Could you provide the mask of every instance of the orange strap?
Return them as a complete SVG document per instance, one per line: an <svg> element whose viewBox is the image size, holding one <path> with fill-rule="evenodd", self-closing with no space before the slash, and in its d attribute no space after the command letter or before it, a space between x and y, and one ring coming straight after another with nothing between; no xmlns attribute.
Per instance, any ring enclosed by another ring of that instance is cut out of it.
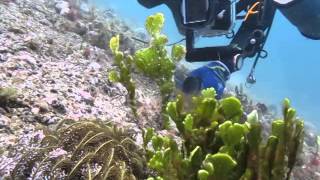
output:
<svg viewBox="0 0 320 180"><path fill-rule="evenodd" d="M245 22L248 18L250 16L254 14L256 14L260 12L254 9L256 9L256 8L260 3L261 2L257 2L251 6L246 15L244 20Z"/></svg>

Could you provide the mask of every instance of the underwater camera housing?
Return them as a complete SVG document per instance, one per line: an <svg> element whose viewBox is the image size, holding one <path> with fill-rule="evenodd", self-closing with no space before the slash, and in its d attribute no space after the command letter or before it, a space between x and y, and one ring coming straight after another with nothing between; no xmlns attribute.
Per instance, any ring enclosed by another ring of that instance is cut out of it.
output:
<svg viewBox="0 0 320 180"><path fill-rule="evenodd" d="M181 10L181 14L183 19L183 24L184 28L189 30L193 30L197 35L207 37L217 36L230 34L234 26L236 18L235 8L235 4L230 0L196 0L198 1L190 0L182 0Z"/></svg>
<svg viewBox="0 0 320 180"><path fill-rule="evenodd" d="M194 62L218 60L223 61L232 70L238 70L241 68L243 59L255 57L254 68L260 58L266 58L268 53L263 49L274 19L276 10L279 9L290 22L298 28L303 35L311 39L320 39L320 0L138 0L139 3L145 7L150 8L164 4L171 10L178 29L181 34L185 36L187 53L186 54L186 61L190 62ZM224 35L232 41L227 45L221 46L199 47L194 46L196 37L214 37ZM242 21L239 28L236 32L232 31L236 21ZM228 61L236 59L236 67Z"/></svg>

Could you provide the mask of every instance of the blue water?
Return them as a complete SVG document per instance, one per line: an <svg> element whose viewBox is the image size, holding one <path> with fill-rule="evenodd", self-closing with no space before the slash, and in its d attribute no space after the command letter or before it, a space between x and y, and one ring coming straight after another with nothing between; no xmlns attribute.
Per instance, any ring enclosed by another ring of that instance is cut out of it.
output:
<svg viewBox="0 0 320 180"><path fill-rule="evenodd" d="M282 100L286 97L290 98L294 107L298 110L299 116L316 126L320 125L320 118L318 114L320 111L320 62L319 54L320 50L320 41L309 40L301 35L296 28L285 19L280 12L277 12L275 20L268 40L265 47L269 54L268 58L260 61L256 70L257 83L252 88L245 89L257 99L270 104L274 104L279 107ZM151 9L146 9L140 5L136 0L90 0L98 8L112 8L129 23L134 28L142 28L145 20L147 16L157 12L161 12L165 14L166 20L164 31L169 37L170 41L174 42L184 38L178 33L170 11L166 6L161 6ZM253 60L247 60L243 69L239 72L233 74L230 82L239 84L245 82L246 77L250 70ZM199 42L200 46L207 45L217 45L214 43L220 43L224 40L206 39Z"/></svg>

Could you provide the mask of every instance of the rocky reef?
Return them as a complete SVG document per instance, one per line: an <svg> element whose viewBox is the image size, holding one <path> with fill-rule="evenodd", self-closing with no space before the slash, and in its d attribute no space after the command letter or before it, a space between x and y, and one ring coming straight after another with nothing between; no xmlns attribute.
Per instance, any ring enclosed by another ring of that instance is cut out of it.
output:
<svg viewBox="0 0 320 180"><path fill-rule="evenodd" d="M90 168L93 171L98 169L86 159L80 159L81 155L95 157L89 151L104 144L94 144L93 140L105 132L106 125L99 126L100 130L91 133L90 129L86 129L80 136L78 131L66 131L67 126L61 126L65 121L76 122L86 122L90 120L106 123L111 123L120 128L125 128L126 136L117 140L120 145L128 137L138 145L143 145L142 130L148 127L154 128L158 133L179 138L176 130L169 131L161 130L163 105L161 93L156 82L134 71L131 76L135 79L136 115L132 110L131 102L126 87L119 83L112 83L107 76L116 68L109 45L110 39L116 35L121 33L120 50L126 54L132 54L137 50L147 45L131 38L136 37L147 41L148 37L144 34L133 30L111 10L102 11L92 8L84 8L85 1L75 0L0 0L0 179L12 178L15 172L18 178L23 179L30 176L34 179L41 179L50 165L45 161L49 159L42 159L43 162L29 167L27 171L18 171L16 167L21 167L21 160L26 154L49 145L53 145L46 151L38 152L53 158L72 156L73 151L81 148L85 149L82 153L76 154L76 158L69 161L74 166L67 166L68 176L76 177L83 172L74 173L80 169L77 161L88 165L87 179L91 177ZM317 134L307 128L302 152L294 169L292 179L320 179L320 172L319 144ZM263 135L270 132L271 120L275 119L275 114L264 104L251 101L241 88L229 88L228 94L238 97L247 113L257 109L264 128ZM153 172L142 172L133 170L140 163L133 163L127 160L122 160L123 164L114 164L119 169L126 169L123 174L133 174L142 179ZM59 127L63 127L60 132L67 136L71 135L78 144L67 145L72 141L64 141L56 131ZM111 141L113 137L104 137L104 143ZM104 156L110 158L111 147ZM51 141L44 142L48 136L52 137ZM59 147L53 146L58 141ZM115 143L114 149L120 147ZM60 150L64 147L70 151ZM138 170L145 169L139 166Z"/></svg>
<svg viewBox="0 0 320 180"><path fill-rule="evenodd" d="M75 19L69 18L70 14L63 14L57 5L58 1L32 0L17 1L0 1L0 87L6 90L10 88L14 89L15 98L9 103L0 107L0 177L8 174L15 165L16 160L20 157L25 148L29 148L29 143L33 137L42 136L41 126L53 126L64 119L78 120L83 119L93 119L112 120L115 125L127 128L136 133L141 133L141 128L145 126L158 127L158 120L160 116L161 97L155 83L144 77L137 75L137 107L140 118L135 118L130 109L127 99L127 90L120 84L108 81L108 72L114 67L111 52L104 46L108 45L109 39L118 31L124 33L128 36L134 33L139 36L115 15L110 11L101 12L94 10L87 12L77 9L82 16ZM122 50L129 51L142 45L128 38L122 38ZM14 153L12 148L15 144L19 146L19 152Z"/></svg>

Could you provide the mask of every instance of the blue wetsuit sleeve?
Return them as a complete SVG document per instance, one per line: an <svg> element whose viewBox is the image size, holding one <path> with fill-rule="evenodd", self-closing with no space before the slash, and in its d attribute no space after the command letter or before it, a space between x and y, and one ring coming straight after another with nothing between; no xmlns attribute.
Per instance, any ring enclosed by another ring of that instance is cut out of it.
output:
<svg viewBox="0 0 320 180"><path fill-rule="evenodd" d="M207 66L203 66L203 67L197 69L193 71L189 74L189 76L196 77L200 78L202 82L201 87L201 89L212 88L214 88L215 89L217 94L216 98L220 99L222 97L224 90L225 86L225 82L220 78L218 76L214 69L211 68Z"/></svg>
<svg viewBox="0 0 320 180"><path fill-rule="evenodd" d="M196 69L191 72L189 76L196 77L202 78L201 77L201 76L204 70L204 67L203 67Z"/></svg>

